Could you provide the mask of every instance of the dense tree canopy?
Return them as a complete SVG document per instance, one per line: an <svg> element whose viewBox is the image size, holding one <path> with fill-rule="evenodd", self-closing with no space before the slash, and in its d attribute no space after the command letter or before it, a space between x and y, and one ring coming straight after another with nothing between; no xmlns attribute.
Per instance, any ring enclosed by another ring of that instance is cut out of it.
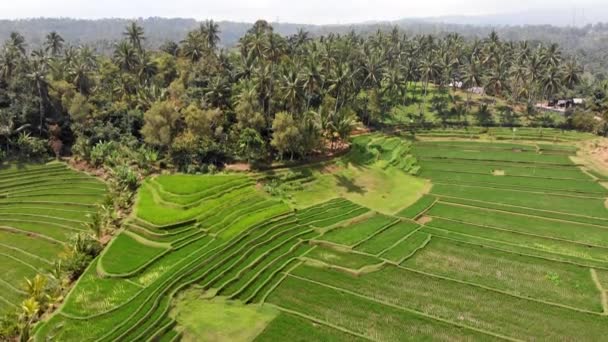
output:
<svg viewBox="0 0 608 342"><path fill-rule="evenodd" d="M0 53L0 111L4 153L18 152L17 135L26 132L34 138L49 140L52 135L63 143L64 153L87 153L82 147L104 141L128 140L154 147L181 169L238 159L261 160L304 157L347 139L356 121L369 125L381 125L394 107L417 102L421 116L430 106L443 123L459 120L466 111L477 116L479 125L493 125L490 109L450 105L440 98L429 98L431 86L448 91L459 83L464 88L483 87L485 94L530 107L538 101L565 96L589 97L587 115L579 115L574 122L583 130L591 125L580 120L605 113L608 106L606 83L587 81L577 60L561 52L558 46L506 41L493 32L486 38L470 41L455 33L440 37L428 35L409 37L398 29L363 36L352 32L345 35L330 34L313 39L303 29L288 38L277 34L266 21L258 21L240 38L237 50L219 50L219 26L210 20L186 35L181 42L168 42L158 50L147 50L145 30L133 21L124 30L124 39L115 44L112 56L98 55L88 46L70 47L57 32L48 33L42 49L29 49L23 36L15 31L4 44ZM502 124L513 123L511 109L500 110ZM51 125L60 128L50 133Z"/></svg>

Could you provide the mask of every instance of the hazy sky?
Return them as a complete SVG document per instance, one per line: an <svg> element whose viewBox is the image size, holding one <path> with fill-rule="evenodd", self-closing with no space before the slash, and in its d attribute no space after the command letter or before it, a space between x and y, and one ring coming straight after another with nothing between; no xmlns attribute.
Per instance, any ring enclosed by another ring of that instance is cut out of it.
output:
<svg viewBox="0 0 608 342"><path fill-rule="evenodd" d="M0 0L0 18L7 19L39 17L61 17L94 18L116 17L129 18L154 16L243 21L251 22L260 18L272 21L323 24L348 23L375 20L389 20L410 17L427 17L451 15L472 15L517 12L547 8L554 9L570 9L577 8L592 12L594 3L605 6L606 0L299 0L295 1L279 0Z"/></svg>

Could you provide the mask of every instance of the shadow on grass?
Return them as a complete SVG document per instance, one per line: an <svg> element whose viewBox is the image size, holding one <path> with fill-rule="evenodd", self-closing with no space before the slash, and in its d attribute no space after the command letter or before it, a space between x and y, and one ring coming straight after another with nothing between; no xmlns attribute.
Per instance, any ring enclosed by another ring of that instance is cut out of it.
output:
<svg viewBox="0 0 608 342"><path fill-rule="evenodd" d="M349 178L343 175L334 175L337 181L337 185L340 187L344 188L348 193L354 193L362 195L366 193L367 191L362 187L356 184Z"/></svg>

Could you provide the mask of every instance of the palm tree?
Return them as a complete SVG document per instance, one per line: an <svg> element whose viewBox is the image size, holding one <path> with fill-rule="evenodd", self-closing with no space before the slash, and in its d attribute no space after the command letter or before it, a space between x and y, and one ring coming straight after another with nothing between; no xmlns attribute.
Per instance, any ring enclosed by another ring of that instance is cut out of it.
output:
<svg viewBox="0 0 608 342"><path fill-rule="evenodd" d="M379 54L371 52L364 52L365 56L363 62L361 70L362 70L365 77L363 81L364 86L368 86L371 88L378 88L381 83L384 70L384 62Z"/></svg>
<svg viewBox="0 0 608 342"><path fill-rule="evenodd" d="M584 70L578 64L576 60L572 58L568 62L564 64L563 68L564 82L568 89L572 89L581 82L581 76Z"/></svg>
<svg viewBox="0 0 608 342"><path fill-rule="evenodd" d="M497 58L494 67L490 70L486 84L486 88L491 89L494 95L501 96L504 90L508 90L509 86L508 84L509 78L509 67L508 63L501 58Z"/></svg>
<svg viewBox="0 0 608 342"><path fill-rule="evenodd" d="M30 73L27 74L27 78L33 82L34 86L37 91L39 99L39 134L42 135L43 126L44 118L46 117L47 109L47 104L49 103L48 94L48 88L49 86L47 81L48 65L48 60L43 57L34 59L32 65Z"/></svg>
<svg viewBox="0 0 608 342"><path fill-rule="evenodd" d="M461 72L462 76L462 80L464 88L467 89L467 110L470 110L471 96L471 92L469 89L473 87L480 87L483 81L483 69L481 63L479 59L475 57L471 57L463 66Z"/></svg>
<svg viewBox="0 0 608 342"><path fill-rule="evenodd" d="M211 50L215 50L220 40L219 36L220 32L219 25L212 20L207 20L201 27L200 31L202 36L205 41L207 48Z"/></svg>
<svg viewBox="0 0 608 342"><path fill-rule="evenodd" d="M558 67L552 66L546 71L544 76L541 82L545 98L551 100L555 93L557 93L561 89L562 85L563 75L561 71Z"/></svg>
<svg viewBox="0 0 608 342"><path fill-rule="evenodd" d="M25 39L20 33L16 32L11 32L9 38L8 46L17 50L21 55L25 55L26 51L26 46Z"/></svg>
<svg viewBox="0 0 608 342"><path fill-rule="evenodd" d="M151 59L150 54L143 52L138 55L137 71L140 81L145 85L150 85L152 78L156 75L158 71L158 67L155 61Z"/></svg>
<svg viewBox="0 0 608 342"><path fill-rule="evenodd" d="M541 52L541 58L546 67L554 67L558 66L561 62L561 53L558 44L554 43L547 48L543 48L539 49Z"/></svg>
<svg viewBox="0 0 608 342"><path fill-rule="evenodd" d="M9 80L12 76L19 62L19 57L18 53L13 49L5 49L4 53L0 57L0 77L4 80Z"/></svg>
<svg viewBox="0 0 608 342"><path fill-rule="evenodd" d="M143 27L139 26L135 21L132 21L126 28L122 35L126 37L133 47L137 48L138 51L142 52L142 44L145 39L144 31Z"/></svg>
<svg viewBox="0 0 608 342"><path fill-rule="evenodd" d="M78 58L72 63L68 67L68 76L70 80L81 94L88 95L90 91L91 85L91 80L90 75L92 71L88 64L81 58Z"/></svg>
<svg viewBox="0 0 608 342"><path fill-rule="evenodd" d="M138 63L138 58L137 53L132 44L127 41L122 40L116 45L113 58L115 63L123 70L129 72L136 70Z"/></svg>
<svg viewBox="0 0 608 342"><path fill-rule="evenodd" d="M186 39L181 42L182 45L181 50L183 56L188 58L192 61L199 61L202 57L204 55L205 43L201 35L193 31L188 33Z"/></svg>
<svg viewBox="0 0 608 342"><path fill-rule="evenodd" d="M60 53L63 47L64 40L57 32L53 31L46 36L45 44L44 42L44 44L46 52L48 52L53 56L58 56Z"/></svg>
<svg viewBox="0 0 608 342"><path fill-rule="evenodd" d="M303 92L302 82L297 71L297 67L294 65L287 65L284 69L282 76L281 83L281 90L283 94L283 100L285 103L288 110L292 113L297 113L300 107L302 100L303 96L302 92Z"/></svg>
<svg viewBox="0 0 608 342"><path fill-rule="evenodd" d="M424 111L426 111L426 105L427 95L429 83L439 75L440 71L440 67L438 63L434 60L432 56L428 56L424 59L423 59L419 67L419 70L424 87L423 102Z"/></svg>

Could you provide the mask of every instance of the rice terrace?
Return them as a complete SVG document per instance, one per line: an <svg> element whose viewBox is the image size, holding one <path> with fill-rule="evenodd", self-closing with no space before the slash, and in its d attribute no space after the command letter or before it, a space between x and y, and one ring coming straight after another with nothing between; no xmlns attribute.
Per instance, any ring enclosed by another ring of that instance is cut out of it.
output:
<svg viewBox="0 0 608 342"><path fill-rule="evenodd" d="M578 141L589 136L554 132L553 144L521 133L524 141L464 140L453 130L451 138L389 136L376 133L353 137L351 151L334 161L266 172L226 172L214 175L158 175L146 179L138 191L133 211L117 235L83 273L59 309L35 327L34 340L81 341L108 341L243 340L270 341L295 339L400 341L405 340L597 340L606 334L608 274L608 211L605 206L608 190L601 185L604 175L572 161ZM65 231L84 229L90 207L101 199L106 187L92 177L73 171L58 163L36 166L11 166L0 173L3 194L0 217L2 227L2 307L18 305L24 296L18 284L21 278L52 268L48 261L66 239ZM397 193L388 193L387 206L366 207L364 197L348 192L376 192L379 180L362 177L377 170L412 181ZM308 193L325 177L340 179L352 168L360 170L350 187L337 181L332 192L338 195L343 187L344 197L322 192ZM273 197L259 185L282 179L285 190ZM352 190L362 182L366 182L367 190ZM308 205L303 208L298 201L301 196Z"/></svg>
<svg viewBox="0 0 608 342"><path fill-rule="evenodd" d="M277 7L305 17L301 24L162 18L170 13L214 16L213 7L229 6L222 16L274 16L275 3L194 2L91 1L79 7L67 0L7 2L0 12L0 341L13 342L319 342L350 341L608 341L608 52L607 24L569 25L501 25L498 14L490 19L493 26L424 19L386 20L403 11L424 18L408 1L300 2ZM384 18L346 25L317 24L321 20L347 21L350 14L370 16L383 10ZM434 7L430 19L454 5L445 0L428 0L415 5ZM512 2L477 1L475 11L489 11L488 4L509 7ZM451 20L457 20L471 3L463 1ZM526 9L518 20L532 20L534 11ZM39 17L32 19L16 14L15 8ZM63 13L67 17L43 18L49 13ZM551 10L558 10L560 0L553 0ZM109 19L87 19L107 14Z"/></svg>

